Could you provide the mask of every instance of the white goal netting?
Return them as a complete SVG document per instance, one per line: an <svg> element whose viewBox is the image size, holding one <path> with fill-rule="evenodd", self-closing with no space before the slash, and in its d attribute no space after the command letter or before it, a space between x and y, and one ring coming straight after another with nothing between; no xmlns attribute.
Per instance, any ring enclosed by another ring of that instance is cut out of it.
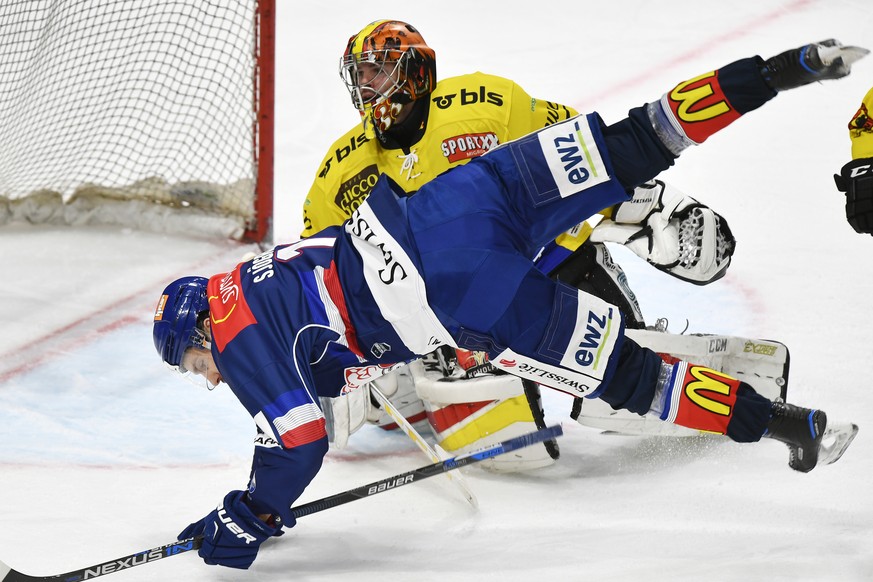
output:
<svg viewBox="0 0 873 582"><path fill-rule="evenodd" d="M256 220L258 129L257 71L259 50L257 0L4 0L0 5L0 224L18 221L55 224L118 224L161 232L176 232L242 238Z"/></svg>

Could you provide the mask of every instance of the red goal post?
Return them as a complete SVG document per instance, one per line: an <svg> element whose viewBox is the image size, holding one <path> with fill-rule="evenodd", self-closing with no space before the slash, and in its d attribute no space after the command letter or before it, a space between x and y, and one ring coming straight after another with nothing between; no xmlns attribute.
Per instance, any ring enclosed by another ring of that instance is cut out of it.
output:
<svg viewBox="0 0 873 582"><path fill-rule="evenodd" d="M84 225L114 224L147 230L260 241L272 237L275 0L4 0L0 5L0 225L15 222Z"/></svg>

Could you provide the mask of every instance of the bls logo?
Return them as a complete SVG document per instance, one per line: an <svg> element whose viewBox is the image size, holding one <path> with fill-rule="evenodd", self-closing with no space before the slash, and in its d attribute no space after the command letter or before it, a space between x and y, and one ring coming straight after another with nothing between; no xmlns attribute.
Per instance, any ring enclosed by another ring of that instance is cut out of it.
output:
<svg viewBox="0 0 873 582"><path fill-rule="evenodd" d="M575 131L566 135L555 137L553 143L559 155L565 173L569 182L575 185L581 184L588 180L591 174L588 167L593 167L585 149L585 143L578 120L573 125Z"/></svg>
<svg viewBox="0 0 873 582"><path fill-rule="evenodd" d="M495 92L487 91L484 86L480 86L478 90L472 90L462 89L460 93L460 105L462 106L480 103L486 103L500 107L504 104L503 95ZM447 95L437 95L432 100L439 109L448 109L459 95L454 93Z"/></svg>

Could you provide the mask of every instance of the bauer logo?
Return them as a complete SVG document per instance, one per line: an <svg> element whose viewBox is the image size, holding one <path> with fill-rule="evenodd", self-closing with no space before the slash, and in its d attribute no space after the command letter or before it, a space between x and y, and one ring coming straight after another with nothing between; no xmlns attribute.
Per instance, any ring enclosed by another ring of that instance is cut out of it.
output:
<svg viewBox="0 0 873 582"><path fill-rule="evenodd" d="M580 116L561 123L553 125L537 133L540 145L553 179L562 198L572 195L606 181L609 177L587 120Z"/></svg>

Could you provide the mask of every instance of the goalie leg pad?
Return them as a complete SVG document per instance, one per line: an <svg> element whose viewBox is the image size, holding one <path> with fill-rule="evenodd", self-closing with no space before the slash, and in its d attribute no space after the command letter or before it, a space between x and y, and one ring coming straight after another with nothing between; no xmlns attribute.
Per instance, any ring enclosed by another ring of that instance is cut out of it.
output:
<svg viewBox="0 0 873 582"><path fill-rule="evenodd" d="M416 375L416 388L424 403L431 426L441 447L456 454L467 452L536 430L536 421L520 379L504 375L499 376L488 374L470 378L452 377L444 378L437 372L423 371ZM497 472L514 472L532 470L551 465L554 461L545 445L529 447L482 462L481 467Z"/></svg>
<svg viewBox="0 0 873 582"><path fill-rule="evenodd" d="M789 379L790 353L787 347L779 342L746 337L696 334L682 335L646 330L626 330L626 336L662 355L669 354L675 361L682 360L695 362L741 380L759 394L769 400L786 399ZM616 410L601 401L584 399L576 402L578 409L573 417L582 425L620 434L672 436L693 436L701 433L680 426L662 422L654 416L633 414L625 410ZM744 439L741 427L744 421L735 414L734 423L730 428L736 441ZM744 391L740 390L738 397L742 400ZM757 421L749 420L752 425L757 426Z"/></svg>

